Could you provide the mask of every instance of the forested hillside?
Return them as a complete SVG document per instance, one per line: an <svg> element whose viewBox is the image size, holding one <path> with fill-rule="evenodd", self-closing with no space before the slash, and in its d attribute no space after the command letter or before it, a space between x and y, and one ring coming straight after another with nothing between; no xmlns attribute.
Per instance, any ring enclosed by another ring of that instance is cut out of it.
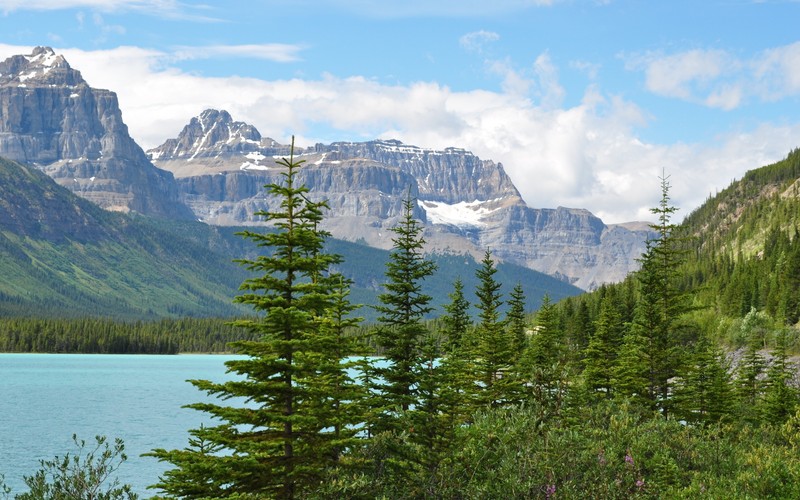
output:
<svg viewBox="0 0 800 500"><path fill-rule="evenodd" d="M795 150L780 162L751 171L689 215L684 222L690 241L692 256L687 261L684 286L690 289L697 289L702 303L729 317L743 317L752 309L763 311L780 323L794 325L800 318L800 246L796 238L800 229L800 150Z"/></svg>
<svg viewBox="0 0 800 500"><path fill-rule="evenodd" d="M263 250L236 234L243 228L216 227L196 222L174 221L106 211L62 188L36 169L0 159L0 304L0 318L37 318L58 319L60 326L42 333L42 339L21 341L34 330L11 321L14 327L0 328L6 335L4 350L112 352L169 352L194 348L191 343L164 338L164 330L154 326L145 330L159 332L157 342L140 344L134 339L119 345L121 331L137 336L131 322L190 317L237 317L250 311L232 302L239 286L251 273L233 260L253 257ZM336 267L353 281L353 300L360 304L374 305L381 290L389 252L329 238L325 248L344 257ZM545 294L557 299L580 293L579 289L547 275L517 266L504 264L499 267L508 294L518 281L527 291L526 311L535 310ZM441 254L432 256L440 270L440 278L426 283L426 291L436 298L430 317L440 316L449 288L458 277L469 285L474 284L474 271L478 265L471 256ZM120 323L113 328L98 328L108 334L98 347L90 331L83 340L58 338L58 332L74 334L77 326L97 325L85 317L116 319ZM197 350L225 349L224 345L203 339ZM364 306L357 313L372 321L377 317L373 308ZM43 322L36 331L56 324ZM65 325L71 317L73 325Z"/></svg>

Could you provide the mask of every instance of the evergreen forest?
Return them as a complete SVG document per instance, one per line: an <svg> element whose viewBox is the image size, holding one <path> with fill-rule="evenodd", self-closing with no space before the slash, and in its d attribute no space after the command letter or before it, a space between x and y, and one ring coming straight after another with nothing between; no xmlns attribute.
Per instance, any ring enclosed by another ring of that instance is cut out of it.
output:
<svg viewBox="0 0 800 500"><path fill-rule="evenodd" d="M796 294L794 202L783 205L799 161L796 151L780 164L746 177L730 191L754 189L752 183L771 193L763 197L736 196L727 190L710 201L714 218L691 213L684 224L675 224L668 175L661 178L661 198L651 212L656 220L638 271L622 283L556 302L545 296L535 316L525 314L523 287L502 293L496 264L488 250L475 273L478 285L468 290L459 278L453 282L445 312L436 322L426 321L432 299L421 286L436 275L436 264L424 254L421 225L412 216L413 199L406 202L405 216L397 226L374 325L357 330L346 278L331 270L341 257L324 251L325 234L317 229L325 205L308 202L292 177L301 164L287 158L286 184L268 187L284 201L279 212L262 214L280 229L273 234L245 233L257 244L275 251L244 263L254 274L236 300L254 308L257 317L235 322L257 338L231 344L248 359L227 362L228 368L243 378L235 382L192 381L198 389L221 397L220 403L191 405L216 417L220 425L193 429L188 447L178 450L154 449L151 455L174 466L154 486L164 498L765 498L800 497L800 414L792 354L796 351ZM771 214L726 234L722 227L709 232L708 223L735 225L732 218L758 210ZM746 206L732 208L734 198Z"/></svg>
<svg viewBox="0 0 800 500"><path fill-rule="evenodd" d="M783 161L749 173L677 223L678 208L671 205L669 175L661 175L661 196L653 209L653 232L636 272L620 283L559 300L540 296L536 312L530 315L523 284L504 285L489 249L471 276L456 277L448 286L442 314L434 318L434 297L423 284L437 279L437 262L421 251L425 241L410 198L396 228L371 321L364 321L351 294L352 280L339 271L343 258L326 246L327 234L319 229L326 204L309 201L294 177L303 164L292 156L281 160L286 169L282 183L266 186L282 202L278 211L258 213L276 230L240 233L260 251L238 261L249 273L234 301L251 312L223 325L211 319L124 326L141 333L143 348L158 348L159 329L180 331L170 349L187 349L194 329L243 357L225 362L235 381L191 380L198 390L219 397L216 402L189 405L215 418L213 426L192 429L185 449L155 449L148 455L171 466L152 486L156 498L454 498L800 498L800 411L796 364L800 310L800 252L798 242L800 152L794 151ZM36 338L3 334L0 341L19 346ZM28 319L18 331L57 330ZM107 498L134 498L124 487ZM114 330L116 323L97 320L96 328Z"/></svg>

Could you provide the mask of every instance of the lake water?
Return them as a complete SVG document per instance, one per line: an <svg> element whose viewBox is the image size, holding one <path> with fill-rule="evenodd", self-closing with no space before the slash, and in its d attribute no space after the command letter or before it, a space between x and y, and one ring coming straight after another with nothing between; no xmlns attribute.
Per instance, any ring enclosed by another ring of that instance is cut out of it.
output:
<svg viewBox="0 0 800 500"><path fill-rule="evenodd" d="M94 442L94 435L105 435L111 443L118 437L124 440L128 459L117 472L121 482L131 484L143 498L155 495L156 490L147 490L169 466L149 457L139 456L155 448L178 449L188 446L188 430L211 422L206 414L180 407L186 404L206 400L206 396L185 380L190 379L227 380L224 362L234 357L219 355L189 355L167 356L113 355L0 354L0 474L4 474L6 483L17 493L25 491L22 475L32 475L39 467L39 460L77 451L72 439L73 434L86 441L88 450Z"/></svg>

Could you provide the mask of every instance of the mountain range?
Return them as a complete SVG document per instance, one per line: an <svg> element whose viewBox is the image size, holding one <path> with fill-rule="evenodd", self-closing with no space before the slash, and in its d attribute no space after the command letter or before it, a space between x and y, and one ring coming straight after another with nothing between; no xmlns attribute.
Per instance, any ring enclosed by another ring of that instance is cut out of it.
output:
<svg viewBox="0 0 800 500"><path fill-rule="evenodd" d="M104 210L64 188L36 168L0 158L0 183L3 187L0 207L0 316L47 316L70 317L89 315L131 320L173 316L230 316L248 313L249 309L231 303L240 285L250 275L232 259L254 259L260 249L234 233L243 228L210 225L195 221L179 221ZM338 270L353 280L352 299L354 303L373 304L383 278L389 252L359 244L330 239L327 250L346 257ZM504 262L498 266L498 278L504 285L503 293L508 294L517 282L527 291L527 308L535 310L545 293L556 299L580 293L579 289L544 274ZM425 284L425 292L435 297L434 306L438 309L445 303L453 281L460 277L471 290L478 284L473 272L479 266L471 256L451 254L434 254L433 258L438 267L437 278ZM370 308L362 308L358 314L373 320L375 315Z"/></svg>
<svg viewBox="0 0 800 500"><path fill-rule="evenodd" d="M527 206L501 164L481 159L463 148L435 150L408 145L395 140L376 140L367 142L338 142L294 150L305 163L300 175L314 199L326 199L330 206L323 226L337 238L361 242L380 248L390 248L389 229L397 223L403 199L409 195L418 201L417 217L426 224L425 238L430 251L468 253L477 257L489 248L497 258L555 276L584 289L593 289L603 283L619 281L635 268L649 233L646 223L607 225L586 210L565 208L535 209ZM289 146L261 136L254 126L235 120L225 111L209 109L192 119L177 136L146 152L155 165L174 174L181 199L198 219L214 225L259 225L255 212L275 208L275 201L266 196L263 186L281 179L275 160L288 154Z"/></svg>
<svg viewBox="0 0 800 500"><path fill-rule="evenodd" d="M209 252L209 241L228 241L238 227L264 225L255 212L274 208L277 201L267 196L264 185L282 179L276 159L290 154L290 146L262 136L254 126L235 120L227 111L207 109L161 145L146 152L130 137L114 91L92 88L66 60L48 47L36 47L31 54L14 56L0 63L0 156L21 164L12 176L32 182L29 187L5 188L2 196L6 212L2 226L5 248L24 253L36 269L37 262L48 268L47 260L34 255L34 241L74 245L112 240L129 248L170 253L155 241L178 235L194 242L189 254L205 253L226 277L242 277L221 263L223 252L233 251L230 242ZM568 284L588 291L604 283L618 281L635 269L649 231L646 223L607 225L586 210L569 208L535 209L527 206L501 164L481 159L463 148L425 149L389 139L364 142L338 142L293 150L304 163L300 178L310 189L309 197L327 200L330 207L323 227L340 240L385 250L391 246L391 231L402 212L402 201L409 196L417 201L416 215L424 224L427 250L438 256L463 256L472 262L487 249L503 264L545 273L553 278L548 286L560 296L578 292ZM58 185L91 203L78 203L47 186L35 173L44 172ZM217 284L196 282L191 287L230 288L233 284L216 275L217 268L207 276ZM160 309L137 303L132 310L159 315ZM147 234L142 243L128 231ZM69 260L65 255L63 248L52 257ZM10 286L0 292L18 297ZM198 306L204 294L197 293ZM123 270L116 279L125 280Z"/></svg>

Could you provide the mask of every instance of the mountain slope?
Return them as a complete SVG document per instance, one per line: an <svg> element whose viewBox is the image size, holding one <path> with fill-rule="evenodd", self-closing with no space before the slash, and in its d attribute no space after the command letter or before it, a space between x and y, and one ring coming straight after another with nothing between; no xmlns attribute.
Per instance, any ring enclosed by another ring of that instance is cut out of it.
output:
<svg viewBox="0 0 800 500"><path fill-rule="evenodd" d="M711 198L686 218L684 226L691 238L692 253L685 271L686 286L698 290L703 302L728 316L742 317L753 308L767 313L785 323L794 324L800 321L800 241L797 237L800 232L800 150L794 150L782 161L747 172L745 176Z"/></svg>
<svg viewBox="0 0 800 500"><path fill-rule="evenodd" d="M228 257L209 251L210 242L215 236L209 227L195 222L195 241L182 237L146 218L108 212L62 188L36 169L0 158L0 182L4 187L0 200L0 283L0 314L22 313L72 316L89 314L132 318L174 315L231 315L241 310L231 304L232 291L240 284L245 274ZM203 238L209 241L203 246L196 243Z"/></svg>
<svg viewBox="0 0 800 500"><path fill-rule="evenodd" d="M62 188L37 169L0 158L0 183L4 188L0 195L0 315L49 316L78 316L91 315L133 319L173 316L228 316L251 313L249 309L232 304L239 286L250 274L231 260L238 258L253 258L260 249L235 234L238 228L209 226L198 222L168 220L106 211ZM340 270L355 281L353 300L358 303L374 304L382 283L388 252L354 243L332 240L328 244L330 251L342 254L345 260ZM501 266L500 273L512 287L518 280L528 292L529 307L534 308L545 293L557 298L580 293L579 289L529 269ZM426 284L426 290L437 298L436 306L445 303L453 281L458 277L470 284L478 264L469 256L435 255L440 268L435 279ZM359 313L368 318L375 318L370 308Z"/></svg>
<svg viewBox="0 0 800 500"><path fill-rule="evenodd" d="M411 196L419 201L415 215L424 223L428 251L467 253L479 258L488 247L499 259L543 272L587 290L604 283L618 281L637 268L648 231L622 225L608 226L586 210L566 208L534 209L527 206L501 164L481 159L463 148L425 149L392 140L377 140L359 143L337 142L294 151L305 163L298 176L316 200L326 199L331 207L323 227L338 238L386 249L392 244L387 232L396 225L404 197ZM206 110L184 127L178 136L147 152L155 164L175 174L184 204L190 207L198 219L217 225L258 225L254 212L276 208L276 201L266 194L263 186L281 178L282 172L275 159L288 153L288 147L261 136L254 127L234 120L226 111Z"/></svg>

